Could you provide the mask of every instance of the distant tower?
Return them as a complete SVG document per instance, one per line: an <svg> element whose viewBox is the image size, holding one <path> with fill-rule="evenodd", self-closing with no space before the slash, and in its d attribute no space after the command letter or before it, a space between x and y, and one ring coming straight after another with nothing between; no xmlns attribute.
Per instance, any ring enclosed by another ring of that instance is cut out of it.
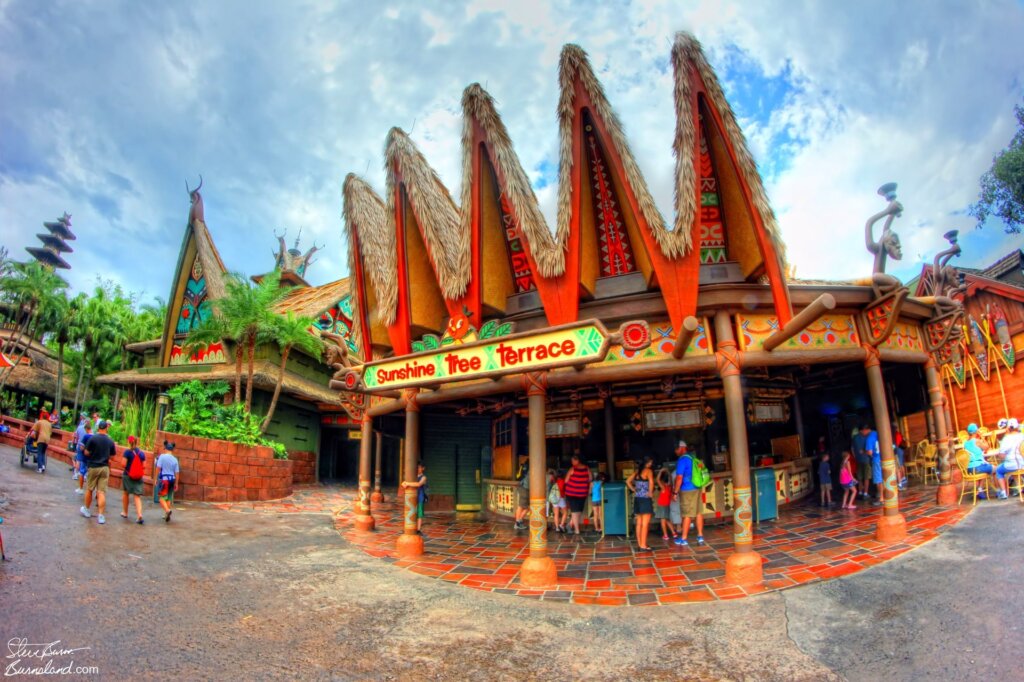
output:
<svg viewBox="0 0 1024 682"><path fill-rule="evenodd" d="M76 236L71 230L71 215L66 212L56 221L45 222L44 227L48 228L49 234L36 234L43 244L43 247L27 247L27 251L40 263L54 269L70 269L70 265L62 258L61 253L69 253L73 250L65 241L75 240Z"/></svg>
<svg viewBox="0 0 1024 682"><path fill-rule="evenodd" d="M309 286L304 277L313 255L319 248L314 244L304 255L299 248L301 233L301 228L292 248L287 248L285 241L286 232L281 235L275 235L279 243L278 251L274 253L275 269L281 272L281 285L305 287ZM253 281L262 281L263 275L252 276Z"/></svg>

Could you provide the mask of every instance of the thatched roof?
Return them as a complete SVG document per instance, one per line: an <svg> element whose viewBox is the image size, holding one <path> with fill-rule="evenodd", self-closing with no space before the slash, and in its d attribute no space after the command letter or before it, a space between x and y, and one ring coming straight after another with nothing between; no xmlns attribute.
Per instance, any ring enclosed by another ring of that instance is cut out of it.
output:
<svg viewBox="0 0 1024 682"><path fill-rule="evenodd" d="M708 96L721 117L726 135L735 153L739 171L750 190L754 210L758 213L765 230L772 240L785 270L785 252L774 213L767 197L759 171L740 128L713 69L708 62L698 40L688 33L678 32L672 50L674 77L674 94L676 114L676 133L673 147L676 158L676 182L675 193L676 205L675 234L689 233L699 209L697 202L699 178L692 158L697 148L696 112L692 110L693 102L689 77L689 65L695 67L703 82Z"/></svg>
<svg viewBox="0 0 1024 682"><path fill-rule="evenodd" d="M55 374L36 365L18 364L9 370L10 375L6 384L6 389L19 389L25 392L44 396L51 399L55 398L57 382ZM64 379L65 395L70 390L70 378L65 374ZM13 361L18 359L19 354L14 354L9 358Z"/></svg>
<svg viewBox="0 0 1024 682"><path fill-rule="evenodd" d="M473 153L474 121L482 128L493 153L492 162L504 180L503 189L511 204L540 274L545 277L556 277L564 273L567 230L560 232L558 240L554 238L539 207L534 191L515 151L507 130L495 107L494 100L477 82L464 89L462 104L464 118L462 143L463 159L462 198L462 232L470 234L473 179Z"/></svg>
<svg viewBox="0 0 1024 682"><path fill-rule="evenodd" d="M372 287L376 300L377 311L383 323L388 326L395 321L397 302L397 266L394 230L383 201L366 182L351 172L346 177L343 184L343 211L344 227L349 249L348 258L349 272L355 277L355 258L359 258L363 268L363 287ZM362 328L362 316L358 312L353 318L353 341L358 348L369 348L369 330ZM354 310L361 311L363 303L360 299L359 286L351 286ZM358 241L358 255L354 245L354 240Z"/></svg>
<svg viewBox="0 0 1024 682"><path fill-rule="evenodd" d="M163 339L154 339L150 340L131 343L125 345L125 349L130 352L141 354L150 349L159 349Z"/></svg>
<svg viewBox="0 0 1024 682"><path fill-rule="evenodd" d="M559 77L561 92L558 108L560 143L560 154L557 239L561 241L568 232L572 209L571 203L572 133L576 111L574 83L577 79L590 97L594 113L604 124L611 138L610 143L618 153L629 185L632 189L644 218L663 252L670 258L677 258L688 252L691 246L690 229L669 232L650 192L631 150L620 120L609 103L600 82L597 78L583 49L573 44L567 44L562 50L559 68Z"/></svg>
<svg viewBox="0 0 1024 682"><path fill-rule="evenodd" d="M223 297L225 293L225 275L227 270L214 243L211 235L205 223L200 220L194 220L191 225L195 236L197 253L203 268L209 298L213 300ZM190 268L191 263L185 265Z"/></svg>
<svg viewBox="0 0 1024 682"><path fill-rule="evenodd" d="M193 380L208 381L222 380L232 383L234 379L234 366L230 364L211 365L211 371L151 372L137 369L121 371L98 377L96 381L100 384L150 386L167 386ZM335 404L339 404L338 393L330 390L325 386L286 371L282 391L304 400ZM254 366L254 386L263 390L272 391L276 385L280 371L279 364L267 361L257 361ZM243 371L243 383L246 378Z"/></svg>
<svg viewBox="0 0 1024 682"><path fill-rule="evenodd" d="M394 221L396 179L400 177L406 188L409 203L419 225L432 262L442 294L449 300L456 300L465 295L471 276L470 231L462 228L458 209L440 178L405 132L398 128L392 128L388 135L385 147L388 213L390 219Z"/></svg>
<svg viewBox="0 0 1024 682"><path fill-rule="evenodd" d="M291 312L300 317L316 317L330 309L349 293L350 278L344 278L323 285L297 288L293 290L278 303L274 310L281 313Z"/></svg>

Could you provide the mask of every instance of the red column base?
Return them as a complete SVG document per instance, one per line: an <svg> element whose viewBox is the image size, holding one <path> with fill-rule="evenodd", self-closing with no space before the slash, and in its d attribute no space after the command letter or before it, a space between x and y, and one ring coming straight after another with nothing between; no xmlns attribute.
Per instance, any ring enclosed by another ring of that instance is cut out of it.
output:
<svg viewBox="0 0 1024 682"><path fill-rule="evenodd" d="M956 506L958 502L958 495L956 487L952 483L944 485L940 484L937 489L936 498L936 504L943 506Z"/></svg>
<svg viewBox="0 0 1024 682"><path fill-rule="evenodd" d="M422 535L404 533L398 537L396 544L396 552L399 557L406 558L418 557L424 555L424 544Z"/></svg>
<svg viewBox="0 0 1024 682"><path fill-rule="evenodd" d="M726 559L725 582L732 585L753 585L763 582L763 563L761 555L756 552L735 552Z"/></svg>
<svg viewBox="0 0 1024 682"><path fill-rule="evenodd" d="M369 498L372 503L380 503L384 501L384 497L381 491L374 491Z"/></svg>
<svg viewBox="0 0 1024 682"><path fill-rule="evenodd" d="M362 531L373 531L375 528L375 522L372 516L368 515L356 515L354 518L354 525L357 530Z"/></svg>
<svg viewBox="0 0 1024 682"><path fill-rule="evenodd" d="M905 517L901 514L898 514L890 516L882 515L877 522L875 537L877 541L888 544L899 542L905 539L907 535L906 522Z"/></svg>
<svg viewBox="0 0 1024 682"><path fill-rule="evenodd" d="M557 585L557 571L553 561L549 556L537 557L529 556L523 562L520 572L520 581L524 586L537 587L542 587Z"/></svg>

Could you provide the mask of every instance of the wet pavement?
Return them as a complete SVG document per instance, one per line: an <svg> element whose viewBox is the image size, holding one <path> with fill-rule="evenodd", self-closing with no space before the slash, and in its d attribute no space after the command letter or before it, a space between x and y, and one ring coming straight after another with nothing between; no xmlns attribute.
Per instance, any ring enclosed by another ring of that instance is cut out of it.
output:
<svg viewBox="0 0 1024 682"><path fill-rule="evenodd" d="M734 680L909 679L971 679L975 672L1012 678L1018 669L1020 592L1012 588L1024 551L1019 523L1023 509L1016 502L982 508L940 538L891 561L848 577L738 600L637 609L543 602L464 588L392 566L349 544L334 528L332 492L301 491L285 514L265 507L227 510L186 503L166 525L153 505L147 502L145 527L118 518L119 491L105 527L82 518L66 466L42 476L17 467L15 450L0 446L0 491L3 539L11 561L0 566L0 641L9 642L2 664L42 665L41 660L11 658L11 639L87 650L49 655L50 666L95 666L91 679L261 679ZM1009 537L992 531L1003 524L1015 528Z"/></svg>

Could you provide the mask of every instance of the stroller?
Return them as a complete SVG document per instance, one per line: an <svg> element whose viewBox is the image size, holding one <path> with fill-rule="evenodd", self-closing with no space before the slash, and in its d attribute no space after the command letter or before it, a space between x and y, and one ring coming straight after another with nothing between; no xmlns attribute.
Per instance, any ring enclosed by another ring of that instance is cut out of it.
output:
<svg viewBox="0 0 1024 682"><path fill-rule="evenodd" d="M35 439L30 432L26 439L21 451L20 463L22 467L26 467L36 469L38 465L38 450Z"/></svg>

